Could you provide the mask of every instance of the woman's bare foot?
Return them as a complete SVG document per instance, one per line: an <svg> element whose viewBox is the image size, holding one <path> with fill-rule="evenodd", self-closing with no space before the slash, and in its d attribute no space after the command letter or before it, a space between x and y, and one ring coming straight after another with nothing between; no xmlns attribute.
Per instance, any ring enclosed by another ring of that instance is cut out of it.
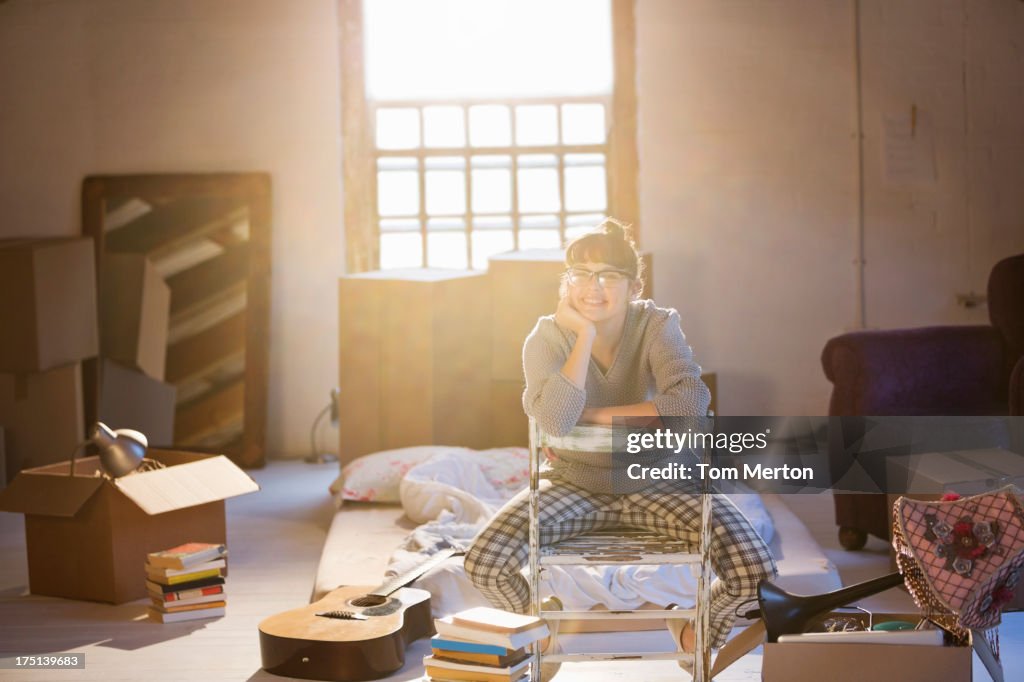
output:
<svg viewBox="0 0 1024 682"><path fill-rule="evenodd" d="M695 639L695 630L693 624L693 622L688 620L685 623L681 632L679 644L683 651L687 653L694 653L696 648Z"/></svg>

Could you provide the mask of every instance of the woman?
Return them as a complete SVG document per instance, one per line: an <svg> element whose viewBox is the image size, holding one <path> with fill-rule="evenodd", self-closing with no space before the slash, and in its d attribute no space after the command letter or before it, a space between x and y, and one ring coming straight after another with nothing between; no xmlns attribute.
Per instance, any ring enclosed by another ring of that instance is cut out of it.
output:
<svg viewBox="0 0 1024 682"><path fill-rule="evenodd" d="M554 315L541 317L524 344L523 359L526 384L522 406L548 435L564 435L579 423L612 424L612 417L704 416L711 398L680 328L678 312L639 298L642 287L642 260L622 223L609 219L593 231L568 244L560 301ZM542 543L549 544L610 525L634 526L684 538L700 527L701 498L680 489L679 483L659 485L630 494L613 494L608 474L578 460L554 459L541 484L540 525ZM734 622L736 608L756 595L758 581L776 575L775 563L766 545L747 520L725 497L716 496L713 506L710 559L717 578L712 585L710 645L722 647ZM509 501L475 540L464 561L473 584L497 607L521 613L529 612L529 584L520 572L528 559L528 489ZM693 624L668 621L682 651L695 649Z"/></svg>

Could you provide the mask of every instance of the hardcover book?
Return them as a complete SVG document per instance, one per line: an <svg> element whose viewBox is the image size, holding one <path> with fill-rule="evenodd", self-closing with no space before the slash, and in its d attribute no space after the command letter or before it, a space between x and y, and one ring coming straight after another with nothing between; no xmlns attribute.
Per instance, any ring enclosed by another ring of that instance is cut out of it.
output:
<svg viewBox="0 0 1024 682"><path fill-rule="evenodd" d="M218 544L191 542L170 549L148 554L147 561L150 566L182 570L205 562L225 557L228 553L225 544Z"/></svg>
<svg viewBox="0 0 1024 682"><path fill-rule="evenodd" d="M477 607L454 614L451 619L454 624L492 632L517 633L526 631L535 628L542 623L541 619L535 616L518 614L511 612L488 607Z"/></svg>
<svg viewBox="0 0 1024 682"><path fill-rule="evenodd" d="M159 595L213 586L222 585L226 582L223 577L219 575L214 576L171 585L159 583L152 580L146 580L146 586L149 593L155 595Z"/></svg>
<svg viewBox="0 0 1024 682"><path fill-rule="evenodd" d="M443 619L435 619L435 627L437 634L446 639L456 639L500 646L509 649L519 649L548 635L549 631L547 626L542 620L533 628L522 632L510 633L481 630L477 628L453 623L451 616Z"/></svg>
<svg viewBox="0 0 1024 682"><path fill-rule="evenodd" d="M203 605L215 602L224 602L225 596L222 592L213 594L200 596L185 600L166 601L154 596L150 597L154 607L164 610L176 610L188 606L199 605Z"/></svg>
<svg viewBox="0 0 1024 682"><path fill-rule="evenodd" d="M150 607L164 614L173 613L181 613L191 611L206 610L219 607L222 608L226 606L226 602L222 600L212 602L175 606L165 606L163 607L155 605Z"/></svg>
<svg viewBox="0 0 1024 682"><path fill-rule="evenodd" d="M224 616L226 609L222 606L220 607L202 609L173 613L164 613L155 608L151 607L147 609L149 619L152 621L166 623L212 618Z"/></svg>
<svg viewBox="0 0 1024 682"><path fill-rule="evenodd" d="M151 597L161 602L179 602L192 600L206 597L223 595L225 591L223 585L212 585L210 586L174 591L165 591L158 589L148 588ZM157 588L170 587L153 583Z"/></svg>
<svg viewBox="0 0 1024 682"><path fill-rule="evenodd" d="M449 637L435 636L431 638L431 646L435 649L439 649L457 652L464 652L490 654L500 656L510 656L519 650L498 645L490 644Z"/></svg>
<svg viewBox="0 0 1024 682"><path fill-rule="evenodd" d="M428 656L423 659L426 672L430 677L453 680L465 680L469 682L513 682L523 676L528 668L530 661L529 657L514 665L503 667L492 667L488 666L458 663L437 658L433 656Z"/></svg>
<svg viewBox="0 0 1024 682"><path fill-rule="evenodd" d="M222 578L221 568L213 568L193 573L188 573L180 575L168 576L152 574L147 571L147 575L151 581L164 585L173 586L188 583L206 578L218 577Z"/></svg>

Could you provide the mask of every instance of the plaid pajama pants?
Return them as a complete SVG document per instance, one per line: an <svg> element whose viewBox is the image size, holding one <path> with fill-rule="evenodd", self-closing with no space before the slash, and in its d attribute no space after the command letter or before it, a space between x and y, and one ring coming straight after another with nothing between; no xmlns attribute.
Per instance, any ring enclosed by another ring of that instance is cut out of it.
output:
<svg viewBox="0 0 1024 682"><path fill-rule="evenodd" d="M699 496L680 487L678 482L665 482L640 492L624 495L592 493L553 475L541 481L539 511L540 543L550 544L608 526L631 526L655 531L671 537L690 538L701 526L701 504ZM712 508L712 538L710 546L710 560L716 577L711 587L710 622L710 643L715 649L724 645L735 619L735 611L742 603L755 598L758 581L777 575L775 562L767 546L744 515L724 495L715 495ZM530 611L530 584L520 571L528 563L529 543L529 492L527 488L509 501L477 536L465 557L465 570L474 584L488 600L498 608L521 613Z"/></svg>

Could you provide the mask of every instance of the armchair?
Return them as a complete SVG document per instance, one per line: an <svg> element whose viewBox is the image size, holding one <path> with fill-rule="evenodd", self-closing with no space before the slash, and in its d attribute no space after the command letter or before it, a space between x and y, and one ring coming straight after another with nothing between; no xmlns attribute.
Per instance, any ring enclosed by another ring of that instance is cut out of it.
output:
<svg viewBox="0 0 1024 682"><path fill-rule="evenodd" d="M937 326L913 329L851 332L828 340L821 354L825 375L834 385L828 412L832 416L1000 415L1024 413L1024 253L998 261L989 275L988 290L989 326ZM862 548L869 533L888 540L890 520L885 495L835 495L836 518L841 546L849 550Z"/></svg>

